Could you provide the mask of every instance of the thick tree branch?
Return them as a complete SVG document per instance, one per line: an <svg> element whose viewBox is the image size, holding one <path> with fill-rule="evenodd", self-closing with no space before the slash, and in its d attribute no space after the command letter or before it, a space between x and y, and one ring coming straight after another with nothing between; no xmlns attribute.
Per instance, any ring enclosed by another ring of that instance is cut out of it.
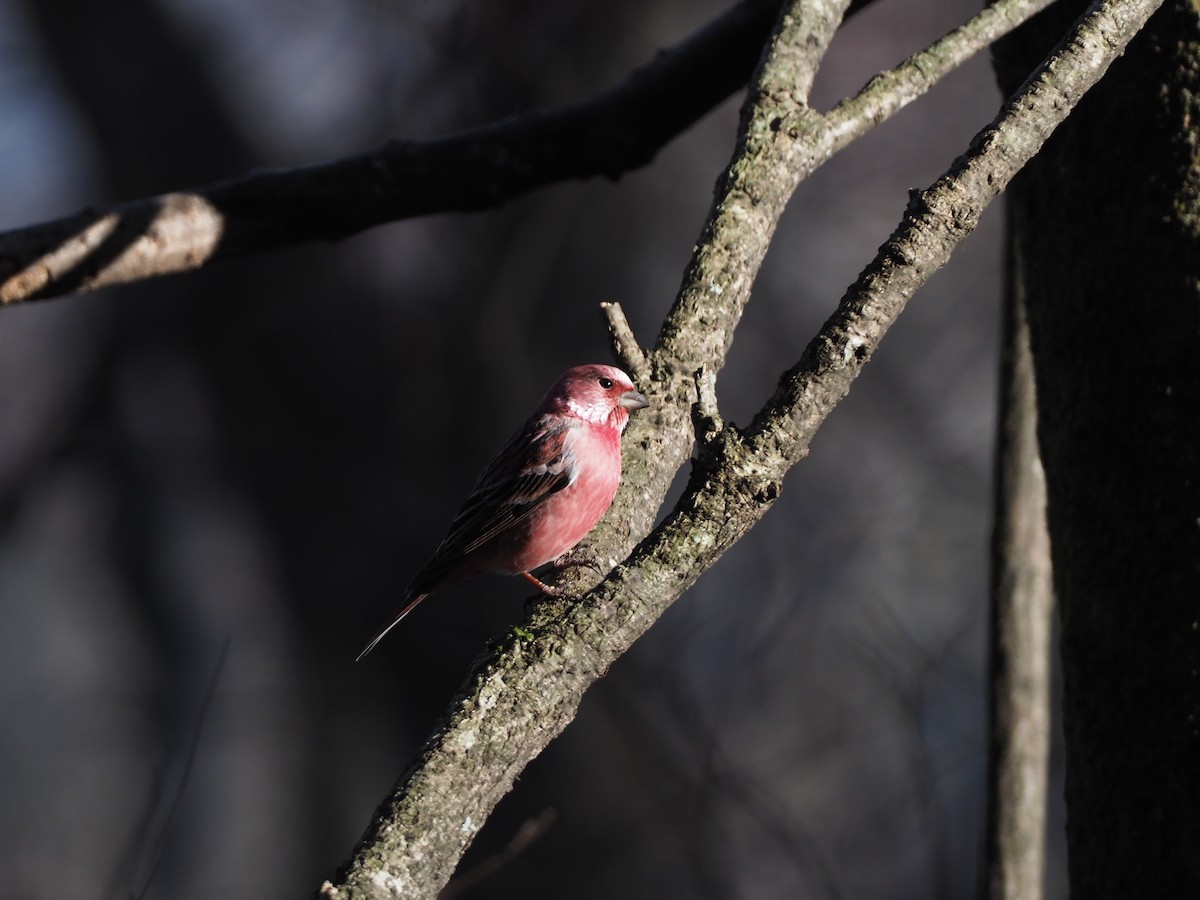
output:
<svg viewBox="0 0 1200 900"><path fill-rule="evenodd" d="M572 720L584 691L726 550L760 519L778 495L784 473L805 454L811 437L856 376L916 288L947 260L954 247L972 230L982 212L1110 64L1159 2L1111 0L1097 5L943 178L913 200L902 224L859 279L746 433L721 424L707 372L693 372L691 390L707 439L682 500L665 522L578 604L551 600L537 608L526 627L513 630L476 668L439 729L381 808L337 886L325 884L325 897L430 896L444 882L463 850L519 773ZM809 3L810 19L785 18L780 31L791 43L775 43L756 88L756 104L771 103L772 65L793 63L799 46L814 54L792 70L798 74L823 53L822 38L838 10ZM623 504L606 521L607 532L596 548L617 554L653 509L632 514L640 500L652 500L659 486L636 482L623 488ZM660 434L627 442L627 455L643 477L680 435ZM702 252L687 279L716 277ZM654 354L660 380L668 365L663 349L677 336L668 334ZM725 183L736 182L744 148L757 145L746 135ZM803 100L790 99L792 116L807 117ZM745 187L765 197L770 188L748 183ZM743 120L751 124L762 119L751 109ZM676 398L656 393L672 409ZM796 21L808 22L809 32L794 28Z"/></svg>
<svg viewBox="0 0 1200 900"><path fill-rule="evenodd" d="M44 298L190 270L218 260L314 240L339 240L381 223L446 211L475 211L496 207L539 187L562 180L618 176L651 162L658 150L746 82L782 0L746 0L680 44L660 54L616 86L584 102L559 109L521 116L446 138L424 142L394 141L375 151L334 162L288 170L260 172L194 189L82 211L72 216L0 234L0 304ZM854 8L866 7L873 0L855 0Z"/></svg>

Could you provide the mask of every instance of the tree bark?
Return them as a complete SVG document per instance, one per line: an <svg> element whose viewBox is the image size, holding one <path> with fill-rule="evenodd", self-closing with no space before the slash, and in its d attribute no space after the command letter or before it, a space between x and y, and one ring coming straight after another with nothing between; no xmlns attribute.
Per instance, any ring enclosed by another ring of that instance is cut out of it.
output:
<svg viewBox="0 0 1200 900"><path fill-rule="evenodd" d="M1046 475L1055 590L1061 608L1070 885L1073 899L1200 897L1200 527L1200 161L1200 12L1194 3L1174 0L1166 5L1013 187L1012 215L1028 306L1039 411L1039 442ZM1065 15L1057 12L999 53L1001 76L1013 85Z"/></svg>

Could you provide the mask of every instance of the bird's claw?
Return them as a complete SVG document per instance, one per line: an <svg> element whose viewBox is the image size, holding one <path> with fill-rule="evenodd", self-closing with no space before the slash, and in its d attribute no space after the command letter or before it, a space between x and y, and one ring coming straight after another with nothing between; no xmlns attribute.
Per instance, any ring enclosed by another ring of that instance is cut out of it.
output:
<svg viewBox="0 0 1200 900"><path fill-rule="evenodd" d="M594 556L579 548L575 548L552 561L549 565L556 571L562 571L569 568L587 567L595 571L602 577L605 573L603 568L599 562Z"/></svg>
<svg viewBox="0 0 1200 900"><path fill-rule="evenodd" d="M549 596L564 599L572 599L573 595L569 592L561 588L544 583L529 572L524 572L520 574L543 594Z"/></svg>

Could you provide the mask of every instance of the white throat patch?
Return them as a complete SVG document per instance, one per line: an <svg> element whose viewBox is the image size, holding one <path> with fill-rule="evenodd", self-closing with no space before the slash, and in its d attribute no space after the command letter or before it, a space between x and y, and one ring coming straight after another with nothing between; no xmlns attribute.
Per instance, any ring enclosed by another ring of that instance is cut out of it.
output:
<svg viewBox="0 0 1200 900"><path fill-rule="evenodd" d="M572 399L568 401L567 406L572 415L594 424L603 424L607 422L611 411L603 408L591 405L583 405Z"/></svg>

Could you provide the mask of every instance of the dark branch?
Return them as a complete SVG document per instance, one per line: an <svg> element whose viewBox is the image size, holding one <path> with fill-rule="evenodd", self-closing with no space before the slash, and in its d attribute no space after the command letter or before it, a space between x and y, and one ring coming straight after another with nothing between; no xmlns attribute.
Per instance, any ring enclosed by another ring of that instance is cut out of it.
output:
<svg viewBox="0 0 1200 900"><path fill-rule="evenodd" d="M258 172L192 190L84 210L69 217L0 234L0 304L39 299L195 269L214 261L318 239L335 241L382 223L439 212L484 210L498 206L542 186L564 180L603 176L613 179L650 162L663 146L747 82L780 6L779 0L746 0L675 47L664 51L613 88L577 105L516 117L446 138L423 142L395 141L364 155L297 169ZM853 7L866 7L872 0L858 0Z"/></svg>

